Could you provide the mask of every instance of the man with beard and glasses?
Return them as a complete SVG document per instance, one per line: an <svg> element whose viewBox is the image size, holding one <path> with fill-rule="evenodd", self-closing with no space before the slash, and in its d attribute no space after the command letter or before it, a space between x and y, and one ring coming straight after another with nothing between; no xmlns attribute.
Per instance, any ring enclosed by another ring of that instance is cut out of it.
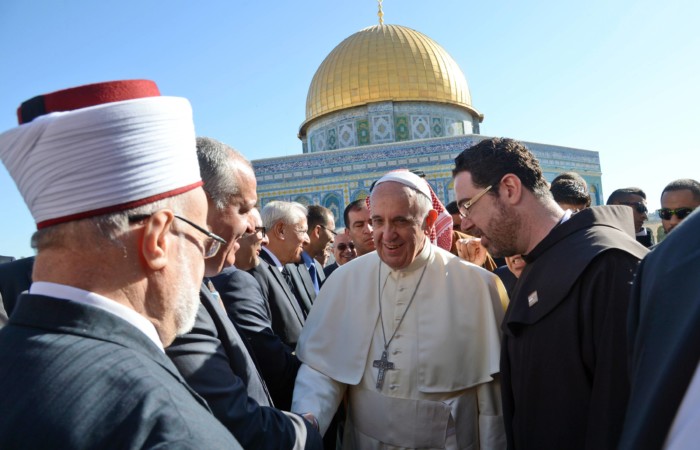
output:
<svg viewBox="0 0 700 450"><path fill-rule="evenodd" d="M129 80L82 86L36 97L23 103L17 112L21 125L0 135L0 156L28 206L38 226L31 243L37 251L29 293L20 295L7 326L0 330L0 375L4 391L0 399L0 448L242 448L211 412L205 401L191 389L163 352L176 336L191 330L197 308L197 289L204 271L204 258L212 258L226 241L206 230L207 204L198 168L191 106L185 98L161 97L155 83L145 80Z"/></svg>
<svg viewBox="0 0 700 450"><path fill-rule="evenodd" d="M378 180L371 193L371 220L376 251L350 261L328 278L322 289L300 337L297 353L302 363L294 389L293 410L314 414L325 432L342 399L346 398L347 412L343 449L417 448L460 448L500 449L505 447L498 382L498 360L500 349L499 324L503 316L502 302L507 294L496 276L451 254L430 241L430 231L437 218L427 181L407 171L389 172Z"/></svg>
<svg viewBox="0 0 700 450"><path fill-rule="evenodd" d="M521 255L527 263L514 290L502 327L503 337L501 364L504 416L509 448L586 449L615 449L620 435L629 388L627 373L625 333L628 301L634 272L640 259L648 252L634 238L632 211L628 206L608 206L585 209L575 214L561 209L552 197L538 161L522 143L510 139L492 138L483 141L463 151L455 160L454 187L464 226L479 230L483 245L495 256Z"/></svg>
<svg viewBox="0 0 700 450"><path fill-rule="evenodd" d="M265 383L255 364L246 340L229 318L211 281L207 279L197 284L200 302L193 330L177 338L167 350L168 355L191 387L207 401L214 414L231 432L244 448L321 448L321 439L315 429L300 416L275 409ZM200 137L196 140L200 170L209 206L207 223L212 231L227 241L216 255L206 260L205 276L216 276L225 266L236 260L232 257L240 245L237 241L246 234L255 231L249 216L257 201L255 174L250 163L236 150L211 138Z"/></svg>

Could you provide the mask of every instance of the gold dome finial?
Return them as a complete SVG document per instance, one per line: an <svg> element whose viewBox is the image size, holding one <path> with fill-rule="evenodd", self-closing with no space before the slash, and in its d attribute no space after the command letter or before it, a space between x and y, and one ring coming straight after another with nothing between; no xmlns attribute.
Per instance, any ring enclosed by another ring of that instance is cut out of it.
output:
<svg viewBox="0 0 700 450"><path fill-rule="evenodd" d="M383 0L378 0L378 9L379 25L383 25L384 22L383 17L384 16L382 8L382 4Z"/></svg>

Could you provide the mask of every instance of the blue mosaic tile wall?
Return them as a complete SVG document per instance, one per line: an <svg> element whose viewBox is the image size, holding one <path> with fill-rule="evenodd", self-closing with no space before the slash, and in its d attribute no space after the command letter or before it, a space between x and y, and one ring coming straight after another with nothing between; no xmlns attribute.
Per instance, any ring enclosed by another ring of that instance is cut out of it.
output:
<svg viewBox="0 0 700 450"><path fill-rule="evenodd" d="M427 179L443 203L453 200L451 171L454 159L462 150L487 137L482 135L463 135L457 136L356 147L344 149L257 160L253 162L258 184L258 195L262 206L272 200L298 201L304 204L320 204L333 210L338 228L343 226L342 212L346 204L354 200L368 195L370 184L388 171L400 168L419 169L425 172ZM599 152L535 143L524 142L538 158L548 181L564 171L574 171L580 173L588 183L595 205L603 203Z"/></svg>

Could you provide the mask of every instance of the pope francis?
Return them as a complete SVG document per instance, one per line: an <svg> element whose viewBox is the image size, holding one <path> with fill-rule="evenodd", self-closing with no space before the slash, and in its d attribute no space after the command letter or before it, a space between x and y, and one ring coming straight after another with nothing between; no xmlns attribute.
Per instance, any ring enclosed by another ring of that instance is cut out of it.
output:
<svg viewBox="0 0 700 450"><path fill-rule="evenodd" d="M503 287L494 275L431 244L427 236L437 217L426 181L406 170L385 174L375 185L370 196L370 214L376 251L355 259L335 271L321 289L298 342L297 353L303 363L296 379L292 409L318 421L321 432L325 432L343 397L347 398L347 417L342 447L348 449L430 448L435 449L481 449L505 448L498 377L500 348L499 328L507 298Z"/></svg>

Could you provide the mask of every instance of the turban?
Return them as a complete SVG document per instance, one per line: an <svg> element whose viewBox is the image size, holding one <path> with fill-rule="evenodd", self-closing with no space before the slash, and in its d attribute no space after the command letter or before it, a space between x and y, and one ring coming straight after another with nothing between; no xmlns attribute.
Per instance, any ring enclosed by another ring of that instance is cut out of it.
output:
<svg viewBox="0 0 700 450"><path fill-rule="evenodd" d="M202 185L196 153L196 145L191 106L185 98L161 96L155 83L145 80L127 80L87 85L38 96L23 103L18 110L19 126L0 135L0 158L15 182L39 229L66 222L129 209L183 193Z"/></svg>
<svg viewBox="0 0 700 450"><path fill-rule="evenodd" d="M438 214L437 219L429 231L430 241L435 244L448 251L450 250L452 242L452 228L453 224L452 217L447 212L430 185L425 179L405 169L400 169L386 174L376 181L375 186L388 181L398 182L405 185L422 194L432 201L433 208ZM367 206L370 207L370 198L367 197Z"/></svg>

